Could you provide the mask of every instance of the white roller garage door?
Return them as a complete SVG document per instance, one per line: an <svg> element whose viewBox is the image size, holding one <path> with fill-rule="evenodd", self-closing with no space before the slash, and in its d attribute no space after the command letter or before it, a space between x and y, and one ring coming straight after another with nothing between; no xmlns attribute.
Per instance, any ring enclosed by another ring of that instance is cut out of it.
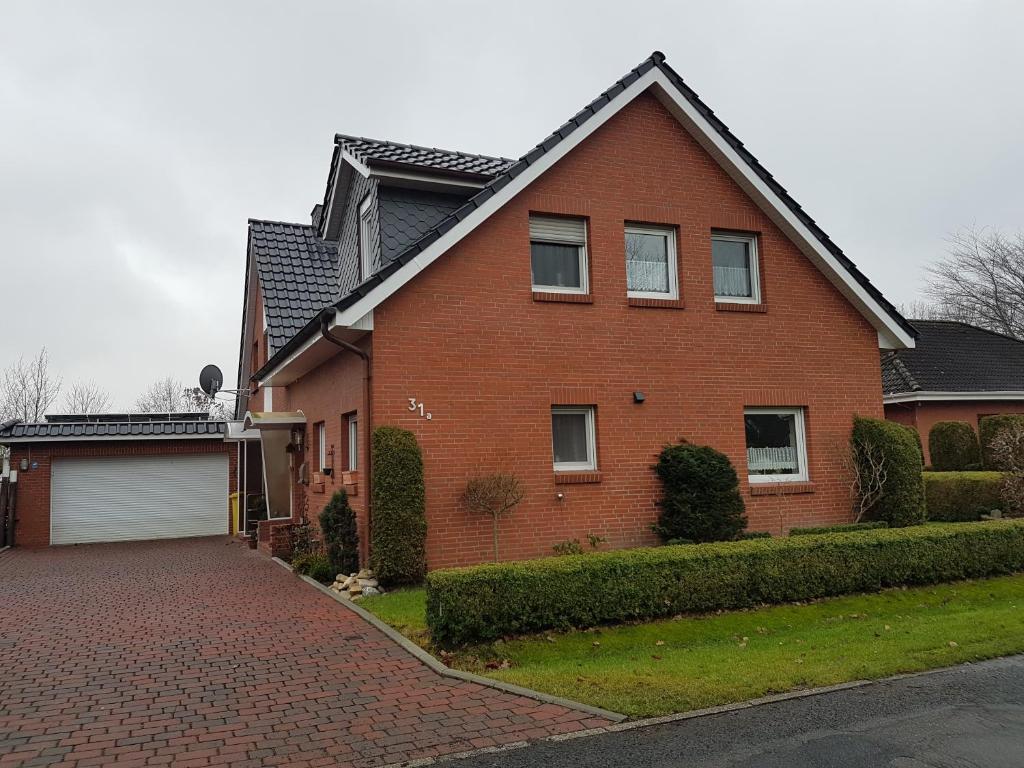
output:
<svg viewBox="0 0 1024 768"><path fill-rule="evenodd" d="M228 467L226 454L201 454L134 457L59 459L53 461L51 481L51 543L68 544L215 535L227 533Z"/></svg>

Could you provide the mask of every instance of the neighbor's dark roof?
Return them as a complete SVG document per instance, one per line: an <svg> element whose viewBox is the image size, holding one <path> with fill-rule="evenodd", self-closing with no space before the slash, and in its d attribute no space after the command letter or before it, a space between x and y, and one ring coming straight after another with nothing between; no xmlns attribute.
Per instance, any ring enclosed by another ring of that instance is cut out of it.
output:
<svg viewBox="0 0 1024 768"><path fill-rule="evenodd" d="M96 439L143 439L155 437L210 438L222 437L226 432L225 421L212 421L204 418L191 420L178 419L159 421L68 421L60 420L53 422L6 422L0 426L0 443L55 440Z"/></svg>
<svg viewBox="0 0 1024 768"><path fill-rule="evenodd" d="M654 68L658 68L678 90L682 97L698 111L762 181L815 236L857 283L911 336L916 336L916 330L896 309L747 149L744 145L666 62L663 52L655 51L652 55L614 84L518 160L503 169L461 206L439 222L381 269L336 302L335 306L341 310L353 305L422 252L502 189L530 166L585 124L627 88ZM311 321L273 356L256 375L263 376L315 332L318 324ZM375 145L390 146L385 142L370 142ZM410 148L412 157L418 148ZM422 150L426 152L444 152L439 150Z"/></svg>
<svg viewBox="0 0 1024 768"><path fill-rule="evenodd" d="M918 391L939 392L967 392L1024 391L1024 342L964 323L951 321L912 320L919 333L915 348L884 352L881 358L883 390L885 394L898 394Z"/></svg>
<svg viewBox="0 0 1024 768"><path fill-rule="evenodd" d="M290 339L318 312L336 299L335 268L337 255L336 244L320 239L312 225L256 220L250 219L250 248L255 260L267 324L270 353L277 351Z"/></svg>
<svg viewBox="0 0 1024 768"><path fill-rule="evenodd" d="M517 161L512 159L465 153L457 151L411 145L382 140L337 134L335 138L337 144L364 163L381 162L414 166L427 169L492 177L503 172Z"/></svg>

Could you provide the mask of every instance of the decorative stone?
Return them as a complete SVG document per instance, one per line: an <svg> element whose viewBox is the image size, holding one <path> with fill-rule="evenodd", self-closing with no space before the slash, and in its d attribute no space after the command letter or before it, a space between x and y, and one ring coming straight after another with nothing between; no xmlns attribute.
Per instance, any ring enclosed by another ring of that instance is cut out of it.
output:
<svg viewBox="0 0 1024 768"><path fill-rule="evenodd" d="M362 596L369 596L382 594L380 590L374 586L363 586Z"/></svg>
<svg viewBox="0 0 1024 768"><path fill-rule="evenodd" d="M362 579L366 579L373 578L373 571L370 569L362 569L356 574L357 578Z"/></svg>
<svg viewBox="0 0 1024 768"><path fill-rule="evenodd" d="M375 588L378 586L378 582L376 579L368 578L362 578L357 581L364 589L368 587Z"/></svg>
<svg viewBox="0 0 1024 768"><path fill-rule="evenodd" d="M348 587L348 592L353 595L357 594L361 594L363 592L363 588L357 581Z"/></svg>
<svg viewBox="0 0 1024 768"><path fill-rule="evenodd" d="M342 588L347 589L356 581L355 577L349 575L342 583Z"/></svg>

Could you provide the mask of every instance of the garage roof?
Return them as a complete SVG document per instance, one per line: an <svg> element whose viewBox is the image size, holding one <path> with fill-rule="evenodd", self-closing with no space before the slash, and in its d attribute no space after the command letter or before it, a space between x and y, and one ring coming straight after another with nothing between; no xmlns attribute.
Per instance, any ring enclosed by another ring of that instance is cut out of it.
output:
<svg viewBox="0 0 1024 768"><path fill-rule="evenodd" d="M44 422L25 422L13 420L0 424L0 444L35 442L93 440L199 439L222 439L227 432L225 421L211 421L206 413L166 413L153 414L46 415Z"/></svg>

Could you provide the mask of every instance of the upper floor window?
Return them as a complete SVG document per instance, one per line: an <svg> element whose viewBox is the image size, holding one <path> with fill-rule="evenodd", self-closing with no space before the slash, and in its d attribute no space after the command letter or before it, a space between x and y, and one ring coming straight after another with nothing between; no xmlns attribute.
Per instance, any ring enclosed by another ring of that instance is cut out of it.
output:
<svg viewBox="0 0 1024 768"><path fill-rule="evenodd" d="M625 229L625 242L627 281L627 293L629 297L675 299L679 297L675 235L673 228L636 225L627 225Z"/></svg>
<svg viewBox="0 0 1024 768"><path fill-rule="evenodd" d="M760 294L757 247L757 239L754 235L715 233L712 236L712 252L715 299L721 302L751 303L756 304L760 303Z"/></svg>
<svg viewBox="0 0 1024 768"><path fill-rule="evenodd" d="M747 408L744 413L748 467L749 482L808 481L807 455L803 408Z"/></svg>
<svg viewBox="0 0 1024 768"><path fill-rule="evenodd" d="M555 471L587 471L596 469L596 444L594 406L554 406L552 410L552 439L554 466Z"/></svg>
<svg viewBox="0 0 1024 768"><path fill-rule="evenodd" d="M359 213L359 246L360 268L360 280L364 281L372 275L373 260L372 237L372 203L371 198L367 197L360 206Z"/></svg>
<svg viewBox="0 0 1024 768"><path fill-rule="evenodd" d="M531 215L529 220L531 251L532 285L535 291L563 293L587 293L589 289L586 246L586 221L580 218L566 218Z"/></svg>

